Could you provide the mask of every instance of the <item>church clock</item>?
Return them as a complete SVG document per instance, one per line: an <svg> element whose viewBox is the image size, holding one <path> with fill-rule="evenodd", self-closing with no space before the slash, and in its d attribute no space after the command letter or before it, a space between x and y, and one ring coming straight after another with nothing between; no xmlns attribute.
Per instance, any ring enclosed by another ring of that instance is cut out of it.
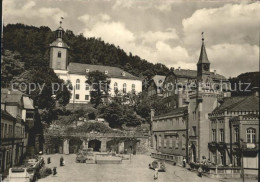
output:
<svg viewBox="0 0 260 182"><path fill-rule="evenodd" d="M209 71L209 65L208 64L204 64L203 67L203 68L205 71Z"/></svg>

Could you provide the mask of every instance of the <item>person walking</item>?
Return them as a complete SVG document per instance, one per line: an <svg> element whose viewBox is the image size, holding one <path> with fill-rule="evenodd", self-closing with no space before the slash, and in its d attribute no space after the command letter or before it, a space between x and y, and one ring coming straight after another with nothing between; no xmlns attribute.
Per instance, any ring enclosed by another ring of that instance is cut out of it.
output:
<svg viewBox="0 0 260 182"><path fill-rule="evenodd" d="M156 166L154 173L154 180L157 180L158 178L158 168Z"/></svg>
<svg viewBox="0 0 260 182"><path fill-rule="evenodd" d="M63 156L61 156L60 161L60 166L64 165L63 164L63 159L64 161Z"/></svg>
<svg viewBox="0 0 260 182"><path fill-rule="evenodd" d="M183 157L183 166L185 169L186 165L186 159L187 158Z"/></svg>
<svg viewBox="0 0 260 182"><path fill-rule="evenodd" d="M57 168L55 167L53 167L53 176L57 174Z"/></svg>
<svg viewBox="0 0 260 182"><path fill-rule="evenodd" d="M201 177L202 177L202 170L203 172L202 167L200 164L200 167L198 169L198 176Z"/></svg>

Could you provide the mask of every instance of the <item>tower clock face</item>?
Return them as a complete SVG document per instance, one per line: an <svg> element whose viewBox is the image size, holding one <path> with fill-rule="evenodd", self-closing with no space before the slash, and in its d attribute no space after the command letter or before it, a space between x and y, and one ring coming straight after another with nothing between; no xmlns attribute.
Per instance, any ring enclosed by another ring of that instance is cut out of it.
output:
<svg viewBox="0 0 260 182"><path fill-rule="evenodd" d="M62 47L62 42L59 42L58 45L58 47Z"/></svg>
<svg viewBox="0 0 260 182"><path fill-rule="evenodd" d="M209 65L205 64L204 66L203 64L203 68L205 71L209 71Z"/></svg>

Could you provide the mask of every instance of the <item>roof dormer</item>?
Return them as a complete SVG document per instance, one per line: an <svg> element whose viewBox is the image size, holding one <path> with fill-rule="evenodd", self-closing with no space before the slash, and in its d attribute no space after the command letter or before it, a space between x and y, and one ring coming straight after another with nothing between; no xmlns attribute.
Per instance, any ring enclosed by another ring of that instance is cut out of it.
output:
<svg viewBox="0 0 260 182"><path fill-rule="evenodd" d="M125 72L122 72L121 75L124 76L125 76Z"/></svg>

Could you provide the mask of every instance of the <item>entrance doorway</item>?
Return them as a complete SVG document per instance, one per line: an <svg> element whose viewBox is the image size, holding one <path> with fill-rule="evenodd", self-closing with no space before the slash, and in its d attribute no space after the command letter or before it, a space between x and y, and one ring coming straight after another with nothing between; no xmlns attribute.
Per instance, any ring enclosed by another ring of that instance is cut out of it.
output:
<svg viewBox="0 0 260 182"><path fill-rule="evenodd" d="M192 162L196 162L196 148L194 144L192 144L191 147L191 158Z"/></svg>
<svg viewBox="0 0 260 182"><path fill-rule="evenodd" d="M88 143L88 148L93 148L93 151L100 151L101 147L101 141L94 139L96 140L90 140Z"/></svg>

